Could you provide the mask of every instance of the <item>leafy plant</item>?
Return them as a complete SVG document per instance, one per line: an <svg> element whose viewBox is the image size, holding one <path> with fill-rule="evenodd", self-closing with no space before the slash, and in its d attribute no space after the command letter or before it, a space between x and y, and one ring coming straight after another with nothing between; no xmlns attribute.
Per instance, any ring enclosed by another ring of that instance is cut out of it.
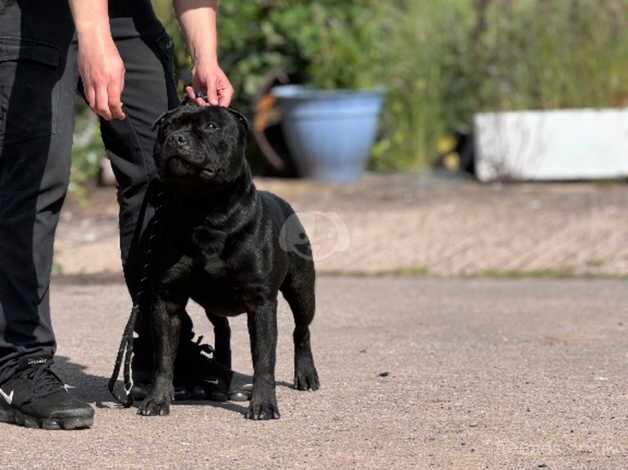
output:
<svg viewBox="0 0 628 470"><path fill-rule="evenodd" d="M375 66L382 62L384 43L381 32L381 24L377 17L377 2L373 0L317 1L287 0L247 1L245 6L240 2L225 2L221 3L220 22L221 54L242 99L247 100L256 93L265 76L273 71L280 70L299 81L323 88L366 88L379 84Z"/></svg>
<svg viewBox="0 0 628 470"><path fill-rule="evenodd" d="M385 57L390 92L381 140L376 148L372 164L376 169L419 168L436 155L439 142L457 130L470 131L473 113L481 111L617 106L627 106L628 100L628 0L597 1L593 0L442 0L431 2L401 0L382 5L388 12L383 15L391 33Z"/></svg>
<svg viewBox="0 0 628 470"><path fill-rule="evenodd" d="M456 130L470 131L473 113L480 111L580 107L625 106L628 102L628 0L420 0L392 0L385 2L373 0L251 0L244 2L224 0L220 4L219 28L221 62L236 90L236 107L247 108L268 75L280 70L296 81L324 88L365 88L384 86L388 92L380 136L371 160L371 167L376 170L419 169L429 163ZM172 0L155 0L153 4L175 43L177 71L189 68L190 64L172 8ZM79 182L93 172L92 151L101 152L98 142L81 147L75 146L73 181ZM83 106L79 121L93 126Z"/></svg>
<svg viewBox="0 0 628 470"><path fill-rule="evenodd" d="M82 99L76 97L75 102L76 121L74 131L72 153L72 164L69 190L79 197L79 202L84 202L84 197L86 193L86 185L89 180L94 178L98 171L100 159L104 156L105 150L101 140L98 125L98 119L96 115L90 112Z"/></svg>

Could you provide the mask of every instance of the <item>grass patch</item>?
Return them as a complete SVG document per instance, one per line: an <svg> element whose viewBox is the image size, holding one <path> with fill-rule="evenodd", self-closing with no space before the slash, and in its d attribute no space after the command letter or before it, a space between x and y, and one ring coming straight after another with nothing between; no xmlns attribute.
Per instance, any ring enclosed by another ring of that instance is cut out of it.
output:
<svg viewBox="0 0 628 470"><path fill-rule="evenodd" d="M558 269L536 270L523 271L509 270L504 271L496 270L488 270L466 276L464 277L471 278L502 279L577 279L592 280L596 279L601 280L628 280L628 274L622 274L603 273L593 272L585 272L577 273L571 268L560 268Z"/></svg>
<svg viewBox="0 0 628 470"><path fill-rule="evenodd" d="M401 267L393 270L382 272L383 275L403 276L414 277L420 277L427 276L429 272L427 268L423 266L409 266L405 267Z"/></svg>
<svg viewBox="0 0 628 470"><path fill-rule="evenodd" d="M586 265L590 267L599 267L603 266L604 262L604 261L597 259L591 259L586 261Z"/></svg>
<svg viewBox="0 0 628 470"><path fill-rule="evenodd" d="M402 267L389 270L369 271L353 270L335 270L329 271L321 270L317 270L317 274L323 276L328 276L332 277L336 276L341 277L363 277L368 278L397 276L406 277L422 277L427 276L430 274L427 268L422 266L409 266L405 267Z"/></svg>
<svg viewBox="0 0 628 470"><path fill-rule="evenodd" d="M441 279L577 279L592 280L596 279L601 280L628 280L628 274L619 274L592 272L581 272L577 273L573 268L560 268L536 270L498 270L490 269L464 275L460 274L446 275L431 273L428 268L423 266L407 266L389 270L383 270L374 272L360 271L327 271L321 270L317 273L322 276L357 277L373 278L382 277L431 277Z"/></svg>
<svg viewBox="0 0 628 470"><path fill-rule="evenodd" d="M468 277L480 277L496 279L502 278L507 279L534 278L545 278L556 279L582 277L577 275L572 268L561 268L559 269L529 270L518 271L516 270L486 270L470 276Z"/></svg>
<svg viewBox="0 0 628 470"><path fill-rule="evenodd" d="M523 279L527 278L548 279L620 279L618 280L628 279L628 275L624 274L617 274L590 272L585 272L577 273L571 268L559 268L555 269L535 270L525 270L521 271L513 270L507 270L503 271L497 270L488 270L466 276L464 277L473 278L506 279Z"/></svg>
<svg viewBox="0 0 628 470"><path fill-rule="evenodd" d="M55 261L54 260L52 267L52 273L53 275L62 274L63 272L63 267L59 262Z"/></svg>

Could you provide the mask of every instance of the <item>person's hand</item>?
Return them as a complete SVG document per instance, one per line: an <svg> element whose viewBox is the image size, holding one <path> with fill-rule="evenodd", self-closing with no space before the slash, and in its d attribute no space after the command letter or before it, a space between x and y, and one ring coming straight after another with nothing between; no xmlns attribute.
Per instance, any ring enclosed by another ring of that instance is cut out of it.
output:
<svg viewBox="0 0 628 470"><path fill-rule="evenodd" d="M78 63L85 96L89 107L97 114L106 120L117 119L125 119L125 114L122 109L121 95L124 87L124 81L125 71L124 64L109 32L88 32L78 36L79 47L78 54Z"/></svg>
<svg viewBox="0 0 628 470"><path fill-rule="evenodd" d="M192 75L192 86L186 87L186 93L191 99L201 106L216 105L227 107L230 105L234 92L233 88L228 78L216 61L212 61L204 62L200 61L193 66ZM206 97L206 100L198 96Z"/></svg>

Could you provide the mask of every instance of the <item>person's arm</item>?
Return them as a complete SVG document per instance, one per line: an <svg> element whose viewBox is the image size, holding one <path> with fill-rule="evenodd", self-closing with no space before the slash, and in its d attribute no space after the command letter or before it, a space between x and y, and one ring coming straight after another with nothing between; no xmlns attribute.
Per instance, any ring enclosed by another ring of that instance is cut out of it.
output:
<svg viewBox="0 0 628 470"><path fill-rule="evenodd" d="M175 11L183 30L188 48L193 60L193 77L192 86L186 88L187 95L199 104L204 105L210 104L214 105L229 106L233 96L233 88L227 77L218 64L217 49L217 0L174 0ZM207 97L208 101L198 98L197 94Z"/></svg>
<svg viewBox="0 0 628 470"><path fill-rule="evenodd" d="M124 119L125 115L122 109L121 96L124 85L124 65L112 38L110 30L108 12L108 0L69 0L75 24L78 41L78 63L84 91L89 107L100 116L107 120L116 119Z"/></svg>

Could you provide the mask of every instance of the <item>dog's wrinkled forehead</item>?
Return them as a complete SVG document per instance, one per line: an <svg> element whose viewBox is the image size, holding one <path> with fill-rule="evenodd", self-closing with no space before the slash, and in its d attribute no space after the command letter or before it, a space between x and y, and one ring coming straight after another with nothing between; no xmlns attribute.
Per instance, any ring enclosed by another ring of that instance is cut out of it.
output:
<svg viewBox="0 0 628 470"><path fill-rule="evenodd" d="M217 106L199 106L195 104L185 104L168 111L158 118L154 125L154 129L161 131L173 125L178 128L185 127L193 127L205 125L211 122L221 128L226 128L232 126L242 128L245 132L248 128L248 123L245 117L239 112L233 109Z"/></svg>

